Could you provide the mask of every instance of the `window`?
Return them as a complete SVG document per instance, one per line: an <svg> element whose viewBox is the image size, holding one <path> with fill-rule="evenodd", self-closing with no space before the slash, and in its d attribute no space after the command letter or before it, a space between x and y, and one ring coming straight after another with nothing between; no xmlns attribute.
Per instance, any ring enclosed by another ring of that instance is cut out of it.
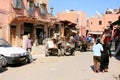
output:
<svg viewBox="0 0 120 80"><path fill-rule="evenodd" d="M21 9L22 7L22 0L14 0L14 8Z"/></svg>
<svg viewBox="0 0 120 80"><path fill-rule="evenodd" d="M99 25L102 25L102 21L99 21Z"/></svg>
<svg viewBox="0 0 120 80"><path fill-rule="evenodd" d="M92 26L92 21L91 24Z"/></svg>
<svg viewBox="0 0 120 80"><path fill-rule="evenodd" d="M34 3L36 8L39 8L40 4L37 2Z"/></svg>
<svg viewBox="0 0 120 80"><path fill-rule="evenodd" d="M78 24L79 20L77 17L77 22Z"/></svg>
<svg viewBox="0 0 120 80"><path fill-rule="evenodd" d="M27 5L28 3L28 5L27 9L28 13L32 14L34 10L34 2L32 1L28 1Z"/></svg>
<svg viewBox="0 0 120 80"><path fill-rule="evenodd" d="M111 22L113 21L108 21L109 24L113 23Z"/></svg>
<svg viewBox="0 0 120 80"><path fill-rule="evenodd" d="M41 9L41 13L42 15L46 15L47 13L46 8L46 4L42 3L44 4L41 4L41 8L39 9Z"/></svg>

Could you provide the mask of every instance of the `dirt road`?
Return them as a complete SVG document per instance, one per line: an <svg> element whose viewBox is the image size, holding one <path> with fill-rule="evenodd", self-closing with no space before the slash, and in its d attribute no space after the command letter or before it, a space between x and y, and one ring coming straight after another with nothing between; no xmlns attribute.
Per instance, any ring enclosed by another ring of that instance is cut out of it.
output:
<svg viewBox="0 0 120 80"><path fill-rule="evenodd" d="M116 60L114 57L110 58L109 72L105 73L94 73L92 68L93 64L93 57L92 52L81 52L77 51L75 56L66 56L58 57L56 56L44 57L44 55L42 55L34 56L37 58L33 63L21 66L15 67L6 67L8 68L4 71L0 73L0 80L120 80L118 77L119 74L120 76L120 60Z"/></svg>

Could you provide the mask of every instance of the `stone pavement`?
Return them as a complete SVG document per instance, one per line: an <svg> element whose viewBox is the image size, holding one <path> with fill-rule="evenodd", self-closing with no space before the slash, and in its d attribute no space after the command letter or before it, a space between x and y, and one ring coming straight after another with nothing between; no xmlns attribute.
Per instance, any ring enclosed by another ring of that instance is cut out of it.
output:
<svg viewBox="0 0 120 80"><path fill-rule="evenodd" d="M31 54L35 55L35 54L39 55L40 54L45 54L45 45L37 45L39 46L34 46L33 45Z"/></svg>
<svg viewBox="0 0 120 80"><path fill-rule="evenodd" d="M32 52L31 53L33 57L33 58L44 57L45 57L45 45L40 45L36 46L33 46L32 48Z"/></svg>

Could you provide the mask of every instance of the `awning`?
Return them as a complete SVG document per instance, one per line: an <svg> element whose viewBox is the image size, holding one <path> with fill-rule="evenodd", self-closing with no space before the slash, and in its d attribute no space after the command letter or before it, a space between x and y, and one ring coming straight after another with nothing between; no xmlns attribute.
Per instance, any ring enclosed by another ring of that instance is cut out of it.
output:
<svg viewBox="0 0 120 80"><path fill-rule="evenodd" d="M91 34L102 34L104 32L88 32Z"/></svg>
<svg viewBox="0 0 120 80"><path fill-rule="evenodd" d="M70 21L66 20L61 20L60 22L64 24L65 25L69 25L67 24L72 23Z"/></svg>
<svg viewBox="0 0 120 80"><path fill-rule="evenodd" d="M72 26L78 25L76 23L72 23L72 22L67 25Z"/></svg>
<svg viewBox="0 0 120 80"><path fill-rule="evenodd" d="M112 25L120 25L120 20L116 20L118 21L113 22Z"/></svg>
<svg viewBox="0 0 120 80"><path fill-rule="evenodd" d="M70 29L73 33L78 33L76 30Z"/></svg>

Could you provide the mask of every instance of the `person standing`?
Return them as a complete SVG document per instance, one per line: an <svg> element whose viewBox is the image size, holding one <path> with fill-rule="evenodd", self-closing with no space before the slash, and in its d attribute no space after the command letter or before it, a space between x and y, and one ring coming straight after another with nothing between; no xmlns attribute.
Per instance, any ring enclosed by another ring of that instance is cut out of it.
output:
<svg viewBox="0 0 120 80"><path fill-rule="evenodd" d="M30 64L33 60L32 55L29 53L31 53L32 43L32 39L30 38L30 34L26 35L24 35L23 38L23 46L22 44L23 49L27 50L29 52L28 61Z"/></svg>
<svg viewBox="0 0 120 80"><path fill-rule="evenodd" d="M109 59L110 56L111 58L111 53L109 44L105 43L103 45L104 50L101 55L101 67L100 67L102 72L108 72Z"/></svg>
<svg viewBox="0 0 120 80"><path fill-rule="evenodd" d="M101 51L103 51L103 48L101 42L100 44L100 39L97 39L96 44L94 44L93 49L93 55L94 67L94 72L98 73L100 71L100 67L101 57Z"/></svg>
<svg viewBox="0 0 120 80"><path fill-rule="evenodd" d="M78 47L79 37L79 33L78 33L74 36L75 44L75 45L76 50L79 46Z"/></svg>
<svg viewBox="0 0 120 80"><path fill-rule="evenodd" d="M33 41L29 32L27 36L28 37L27 40L27 49L26 49L29 53L29 62L33 62L33 58L31 54L32 49L32 45Z"/></svg>
<svg viewBox="0 0 120 80"><path fill-rule="evenodd" d="M101 66L100 67L102 72L108 72L109 58L110 56L111 58L111 52L110 48L111 44L110 43L110 37L111 39L109 30L105 30L102 37L102 43L104 50L102 53L101 58Z"/></svg>
<svg viewBox="0 0 120 80"><path fill-rule="evenodd" d="M91 51L93 44L93 40L92 35L88 34L90 35L85 39L88 41L88 47L90 50L91 52L92 50Z"/></svg>
<svg viewBox="0 0 120 80"><path fill-rule="evenodd" d="M29 32L28 34L27 37L28 35L27 44L27 50L30 54L32 49L32 45L33 39L32 41L31 37Z"/></svg>

